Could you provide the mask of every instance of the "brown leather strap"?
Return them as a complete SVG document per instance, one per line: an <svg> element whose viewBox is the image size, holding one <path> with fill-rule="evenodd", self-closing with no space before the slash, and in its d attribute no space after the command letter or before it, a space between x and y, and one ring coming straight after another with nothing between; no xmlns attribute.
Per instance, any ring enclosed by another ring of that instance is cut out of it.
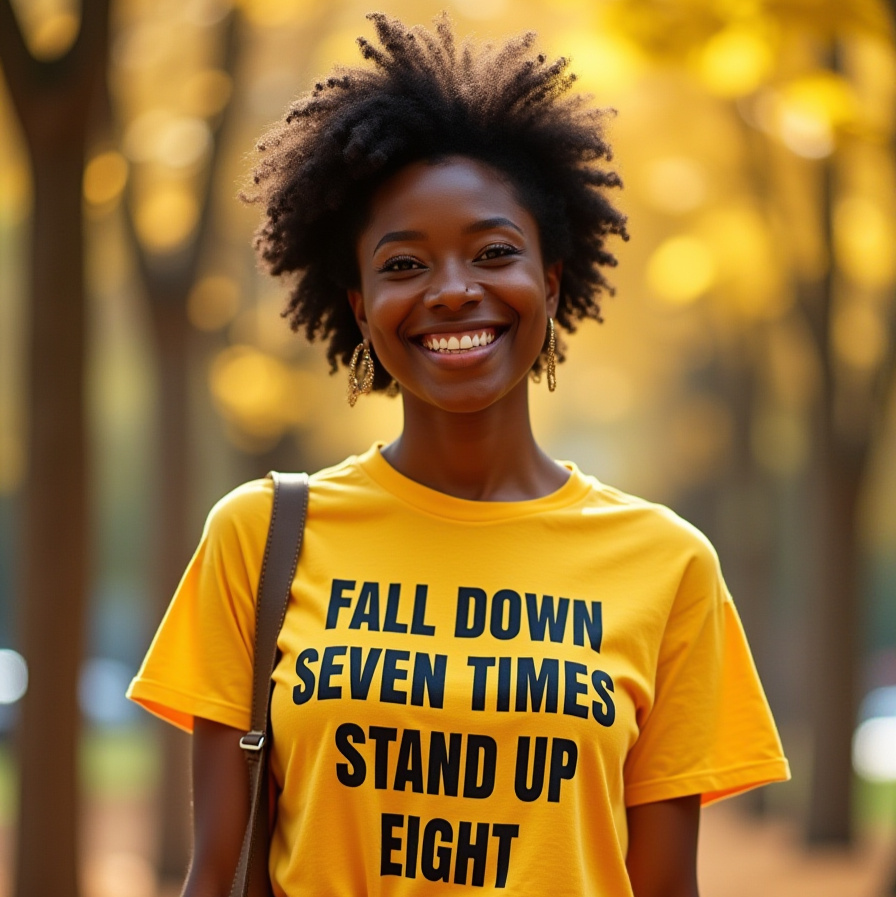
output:
<svg viewBox="0 0 896 897"><path fill-rule="evenodd" d="M258 587L251 723L251 729L239 740L249 764L250 790L249 817L230 897L247 897L252 882L251 895L272 894L267 871L270 839L268 805L268 756L271 738L269 714L273 672L277 658L277 638L284 619L301 549L308 499L308 478L306 474L280 474L272 471L268 476L274 481L274 502Z"/></svg>

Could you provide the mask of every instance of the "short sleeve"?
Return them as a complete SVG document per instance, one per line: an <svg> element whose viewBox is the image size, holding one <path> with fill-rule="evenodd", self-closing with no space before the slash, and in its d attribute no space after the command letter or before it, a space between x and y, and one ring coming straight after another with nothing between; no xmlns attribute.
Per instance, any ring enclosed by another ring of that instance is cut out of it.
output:
<svg viewBox="0 0 896 897"><path fill-rule="evenodd" d="M255 596L273 498L271 481L256 481L240 487L223 498L210 512L198 547L187 568L138 673L128 689L128 697L160 717L190 732L196 716L244 729L249 726L253 668L255 620Z"/></svg>
<svg viewBox="0 0 896 897"><path fill-rule="evenodd" d="M641 723L638 737L625 763L625 802L629 806L700 793L705 804L760 785L789 778L789 770L764 692L760 683L737 611L723 581L714 550L708 543L700 542L682 577L659 649L653 704Z"/></svg>

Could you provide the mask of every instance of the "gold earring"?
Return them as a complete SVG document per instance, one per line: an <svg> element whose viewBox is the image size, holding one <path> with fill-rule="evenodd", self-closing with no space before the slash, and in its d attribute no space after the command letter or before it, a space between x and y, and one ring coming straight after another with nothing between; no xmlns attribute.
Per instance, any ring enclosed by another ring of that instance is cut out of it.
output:
<svg viewBox="0 0 896 897"><path fill-rule="evenodd" d="M374 377L374 364L370 352L368 340L364 339L355 349L349 365L349 371L347 397L350 406L354 407L359 395L371 393ZM363 368L363 377L359 380L358 373L359 360Z"/></svg>
<svg viewBox="0 0 896 897"><path fill-rule="evenodd" d="M549 392L554 392L556 388L556 338L554 321L552 317L548 318L548 344L546 360L546 372Z"/></svg>

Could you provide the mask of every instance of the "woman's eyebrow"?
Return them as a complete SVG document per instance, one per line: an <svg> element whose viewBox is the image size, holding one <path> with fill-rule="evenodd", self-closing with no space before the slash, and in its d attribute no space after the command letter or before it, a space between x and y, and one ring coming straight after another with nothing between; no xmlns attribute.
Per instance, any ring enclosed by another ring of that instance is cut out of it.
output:
<svg viewBox="0 0 896 897"><path fill-rule="evenodd" d="M464 228L463 232L467 234L475 233L503 226L509 227L523 235L522 229L507 217L497 216L472 223ZM374 253L383 245L390 242L398 242L406 240L416 240L425 239L426 235L423 231L415 230L401 230L386 233L378 242L374 248Z"/></svg>
<svg viewBox="0 0 896 897"><path fill-rule="evenodd" d="M506 217L498 216L476 222L464 228L464 233L475 233L503 226L509 227L523 235L522 229L512 221Z"/></svg>
<svg viewBox="0 0 896 897"><path fill-rule="evenodd" d="M373 251L374 253L384 244L390 242L397 242L407 240L419 240L425 238L425 232L414 230L402 230L387 233L382 237L376 245Z"/></svg>

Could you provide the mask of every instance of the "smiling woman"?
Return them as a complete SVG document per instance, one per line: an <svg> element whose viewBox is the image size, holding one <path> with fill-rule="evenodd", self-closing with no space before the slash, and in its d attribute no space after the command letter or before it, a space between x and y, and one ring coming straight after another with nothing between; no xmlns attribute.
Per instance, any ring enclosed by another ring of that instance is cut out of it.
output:
<svg viewBox="0 0 896 897"><path fill-rule="evenodd" d="M311 476L305 543L280 634L271 700L276 818L265 881L252 884L256 895L440 895L460 889L532 897L591 894L609 897L696 897L696 845L700 805L789 775L780 743L713 549L702 535L667 509L618 491L541 451L529 417L529 380L545 372L551 391L564 350L558 333L599 315L610 236L626 237L625 220L605 195L620 182L600 165L611 155L601 133L602 114L571 95L566 61L535 54L531 34L497 47L456 47L446 19L432 32L373 15L381 46L359 41L371 68L338 71L298 101L261 143L249 198L265 208L256 248L272 273L291 280L287 314L294 328L326 341L331 367L349 366L349 404L376 388L400 392L405 421L400 437ZM212 510L200 544L129 694L149 709L194 733L194 854L185 897L227 894L246 822L246 773L239 743L250 722L256 595L272 507L272 485L258 480L235 489Z"/></svg>
<svg viewBox="0 0 896 897"><path fill-rule="evenodd" d="M504 176L490 166L467 157L453 156L410 164L384 183L372 196L368 217L356 244L361 288L348 290L348 297L363 338L371 343L380 362L402 388L407 413L401 446L414 442L410 428L430 429L440 409L452 412L477 412L486 409L521 452L531 431L524 416L511 409L528 397L527 377L545 345L549 317L556 315L562 263L544 264L537 224Z"/></svg>

